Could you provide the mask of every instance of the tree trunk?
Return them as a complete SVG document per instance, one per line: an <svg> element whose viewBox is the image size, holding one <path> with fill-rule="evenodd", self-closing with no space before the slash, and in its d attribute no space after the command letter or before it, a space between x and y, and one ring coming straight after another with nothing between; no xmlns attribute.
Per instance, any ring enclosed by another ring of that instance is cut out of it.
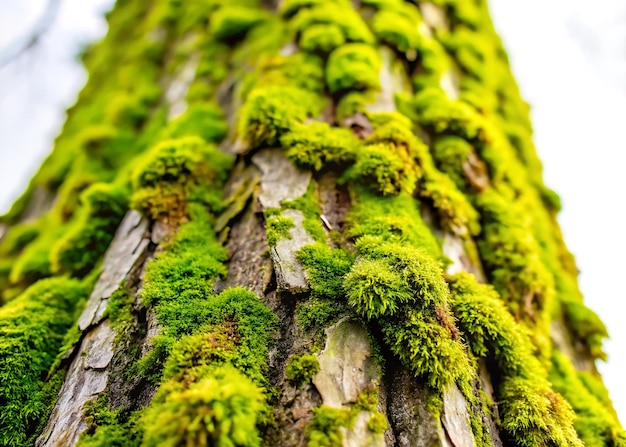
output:
<svg viewBox="0 0 626 447"><path fill-rule="evenodd" d="M108 18L109 34L82 57L91 75L50 154L24 194L2 220L0 254L0 444L8 446L302 446L626 446L625 436L593 361L603 358L604 325L582 302L574 260L564 245L557 221L559 198L544 186L532 139L527 106L521 99L483 1L316 1L312 0L200 2L119 0Z"/></svg>

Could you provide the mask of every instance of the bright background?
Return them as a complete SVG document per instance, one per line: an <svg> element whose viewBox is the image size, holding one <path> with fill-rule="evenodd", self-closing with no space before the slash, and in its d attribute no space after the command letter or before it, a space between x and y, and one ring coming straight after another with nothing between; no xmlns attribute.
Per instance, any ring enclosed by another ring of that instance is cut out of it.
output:
<svg viewBox="0 0 626 447"><path fill-rule="evenodd" d="M623 199L626 186L626 1L617 0L491 0L491 9L495 24L503 39L524 97L531 104L536 143L543 163L546 183L561 195L564 207L559 219L569 248L576 256L581 273L580 282L588 305L598 312L609 328L611 339L606 345L609 356L609 363L599 365L621 419L626 423L626 355L620 355L620 346L626 346L625 298L626 294L626 203ZM64 0L50 30L35 47L8 66L0 67L0 213L6 211L25 186L51 148L65 118L64 110L72 104L86 79L86 74L74 56L89 42L102 36L107 31L102 15L112 4L112 0ZM21 36L26 36L45 9L46 0L0 0L0 52Z"/></svg>

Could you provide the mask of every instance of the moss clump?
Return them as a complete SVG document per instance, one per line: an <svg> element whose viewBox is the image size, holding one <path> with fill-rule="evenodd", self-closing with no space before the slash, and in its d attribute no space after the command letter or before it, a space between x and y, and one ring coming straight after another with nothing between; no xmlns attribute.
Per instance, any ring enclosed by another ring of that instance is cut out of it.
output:
<svg viewBox="0 0 626 447"><path fill-rule="evenodd" d="M230 365L218 366L210 374L187 387L179 383L168 383L167 397L160 403L149 408L143 420L146 433L142 445L146 447L168 445L222 445L248 447L260 446L261 441L256 428L259 413L264 407L264 396L261 390L247 377ZM164 387L159 393L164 393Z"/></svg>
<svg viewBox="0 0 626 447"><path fill-rule="evenodd" d="M225 41L233 41L241 38L253 27L266 18L266 14L263 10L244 6L234 5L224 5L212 14L210 20L209 30L215 39Z"/></svg>
<svg viewBox="0 0 626 447"><path fill-rule="evenodd" d="M42 422L46 420L57 389L47 389L44 380L63 341L64 335L74 321L74 312L76 304L87 295L80 282L68 279L54 278L39 281L18 297L0 308L0 443L8 447L14 447L32 445Z"/></svg>
<svg viewBox="0 0 626 447"><path fill-rule="evenodd" d="M296 126L281 138L281 146L287 149L287 156L300 166L313 169L319 171L326 167L333 165L341 165L349 162L354 159L358 142L354 136L348 129L334 128L325 123L315 122L309 124Z"/></svg>
<svg viewBox="0 0 626 447"><path fill-rule="evenodd" d="M378 236L363 236L355 242L361 257L344 279L344 289L349 301L356 311L369 319L375 319L381 325L386 343L407 367L437 393L442 393L450 384L467 376L470 370L468 359L459 340L458 333L448 309L449 291L439 263L426 253L413 247L391 242L385 242Z"/></svg>
<svg viewBox="0 0 626 447"><path fill-rule="evenodd" d="M265 216L266 230L269 246L274 247L281 239L291 239L291 235L288 230L295 228L295 225L293 219L281 215L280 210L274 209L266 209L264 212Z"/></svg>
<svg viewBox="0 0 626 447"><path fill-rule="evenodd" d="M380 82L378 74L381 67L381 61L376 49L369 45L353 43L355 44L346 44L334 50L329 57L326 72L326 82L330 91L335 94L344 94L353 90L380 90Z"/></svg>
<svg viewBox="0 0 626 447"><path fill-rule="evenodd" d="M310 382L313 378L320 370L319 362L315 356L310 354L305 354L303 355L295 356L289 361L285 370L285 375L287 379L299 386Z"/></svg>
<svg viewBox="0 0 626 447"><path fill-rule="evenodd" d="M81 196L82 207L75 221L63 236L52 248L50 256L53 272L67 272L79 276L87 274L96 264L108 247L122 218L126 211L128 199L126 190L115 185L105 184L100 183L89 187Z"/></svg>
<svg viewBox="0 0 626 447"><path fill-rule="evenodd" d="M335 249L331 249L323 243L318 243L304 246L298 253L298 257L306 269L310 280L312 291L316 296L329 297L337 299L343 296L343 277L349 272L353 262L350 255L343 250Z"/></svg>
<svg viewBox="0 0 626 447"><path fill-rule="evenodd" d="M396 195L400 192L410 190L414 184L414 180L406 176L402 158L388 146L383 144L371 144L362 148L355 164L348 170L346 174L348 178L357 179L365 184L372 184L376 185L375 190L383 195Z"/></svg>
<svg viewBox="0 0 626 447"><path fill-rule="evenodd" d="M278 144L280 137L291 130L299 123L304 122L307 117L315 115L319 110L319 102L314 95L302 89L296 87L274 86L260 87L251 92L241 111L239 125L239 133L248 143L252 147L257 147L265 145L270 146Z"/></svg>
<svg viewBox="0 0 626 447"><path fill-rule="evenodd" d="M301 49L305 51L322 55L326 55L345 43L345 37L340 27L334 24L315 24L303 30L299 41Z"/></svg>
<svg viewBox="0 0 626 447"><path fill-rule="evenodd" d="M436 259L443 259L440 246L428 227L423 221L420 212L418 202L406 193L397 196L383 197L373 194L363 187L359 187L353 197L353 207L347 218L347 237L356 238L365 235L379 236L383 241L396 242L401 244L417 246Z"/></svg>
<svg viewBox="0 0 626 447"><path fill-rule="evenodd" d="M340 29L344 39L347 42L359 42L369 44L374 44L375 40L374 36L366 24L358 13L349 2L342 0L341 1L309 3L301 2L288 2L283 7L283 14L289 16L293 15L289 22L289 26L295 31L297 35L302 35L307 30L316 25L333 25Z"/></svg>
<svg viewBox="0 0 626 447"><path fill-rule="evenodd" d="M188 215L188 202L202 203L216 210L221 204L221 186L226 179L227 172L233 160L196 136L163 141L154 147L140 160L134 172L132 182L134 192L131 199L131 205L153 219L168 219L179 221Z"/></svg>
<svg viewBox="0 0 626 447"><path fill-rule="evenodd" d="M423 37L419 31L419 27L421 20L421 16L418 9L412 5L407 4L402 8L398 8L398 10L383 9L376 13L372 21L372 27L377 37L383 42L400 52L405 53L411 50L415 53L419 48Z"/></svg>
<svg viewBox="0 0 626 447"><path fill-rule="evenodd" d="M337 409L324 406L320 406L314 410L314 417L306 429L309 447L336 447L342 445L343 437L340 428L345 427L350 428L354 422L353 413L348 409Z"/></svg>
<svg viewBox="0 0 626 447"><path fill-rule="evenodd" d="M496 370L491 373L499 385L496 391L501 417L501 425L505 438L522 446L545 445L582 445L573 427L574 414L570 405L563 397L553 391L546 377L547 373L534 355L532 345L526 329L515 321L491 286L479 285L473 276L463 273L451 277L452 301L452 310L474 356L493 360Z"/></svg>

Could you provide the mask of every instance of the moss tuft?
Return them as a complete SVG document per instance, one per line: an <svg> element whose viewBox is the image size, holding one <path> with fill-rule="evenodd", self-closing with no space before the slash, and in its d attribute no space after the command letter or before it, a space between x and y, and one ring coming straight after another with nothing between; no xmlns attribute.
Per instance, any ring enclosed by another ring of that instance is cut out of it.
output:
<svg viewBox="0 0 626 447"><path fill-rule="evenodd" d="M165 398L148 409L142 421L146 432L142 445L146 447L168 445L225 445L245 447L260 446L261 442L256 426L258 414L264 407L264 396L261 390L247 377L230 365L215 367L212 373L187 387L175 382L167 384L167 393ZM162 388L162 394L166 389Z"/></svg>
<svg viewBox="0 0 626 447"><path fill-rule="evenodd" d="M239 133L248 143L251 147L270 146L278 144L280 137L289 131L299 123L304 122L309 116L313 116L319 112L319 102L314 95L302 89L296 87L274 86L260 87L252 91L246 101L240 113Z"/></svg>
<svg viewBox="0 0 626 447"><path fill-rule="evenodd" d="M153 219L163 219L181 220L188 215L188 202L198 202L209 206L214 210L218 210L221 205L221 186L226 179L227 172L233 160L196 136L176 139L163 141L152 148L140 161L134 172L132 182L134 191L131 201L131 205Z"/></svg>
<svg viewBox="0 0 626 447"><path fill-rule="evenodd" d="M331 249L326 245L322 243L317 243L304 246L297 255L299 259L307 270L313 293L317 296L329 297L337 299L343 295L343 279L350 269L352 265L352 259L345 251L337 249Z"/></svg>
<svg viewBox="0 0 626 447"><path fill-rule="evenodd" d="M75 306L86 296L86 291L78 281L61 278L42 280L30 287L18 297L0 308L0 444L9 447L32 446L41 422L46 420L58 389L46 390L44 379L53 363L66 333L73 323Z"/></svg>
<svg viewBox="0 0 626 447"><path fill-rule="evenodd" d="M346 44L336 49L330 54L326 71L326 82L330 91L335 94L344 94L353 90L380 90L379 72L381 67L381 61L379 55L374 47L364 44L352 43L354 44Z"/></svg>
<svg viewBox="0 0 626 447"><path fill-rule="evenodd" d="M242 6L225 4L211 15L209 30L216 40L229 41L238 40L244 36L246 32L265 19L266 14L263 10Z"/></svg>
<svg viewBox="0 0 626 447"><path fill-rule="evenodd" d="M313 378L320 370L319 362L315 356L310 354L305 354L303 355L295 356L289 361L285 370L285 375L287 379L299 386L308 383L310 383Z"/></svg>
<svg viewBox="0 0 626 447"><path fill-rule="evenodd" d="M91 186L81 194L82 207L75 221L61 238L53 245L50 256L53 272L67 272L77 276L83 276L92 270L111 242L118 226L126 211L128 199L126 190L115 185L99 183Z"/></svg>

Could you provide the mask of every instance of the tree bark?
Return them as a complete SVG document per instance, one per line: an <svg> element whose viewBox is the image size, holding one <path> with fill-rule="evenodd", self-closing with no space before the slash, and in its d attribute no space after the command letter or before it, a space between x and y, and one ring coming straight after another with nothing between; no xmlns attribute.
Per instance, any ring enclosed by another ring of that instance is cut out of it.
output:
<svg viewBox="0 0 626 447"><path fill-rule="evenodd" d="M603 357L604 326L583 303L576 281L577 270L557 225L558 197L543 185L526 106L521 99L483 1L385 2L376 1L194 2L157 1L148 6L136 0L119 1L109 16L110 33L83 56L91 78L72 109L54 150L19 201L2 220L0 247L0 346L7 347L0 360L2 446L181 445L242 446L533 446L625 445L626 439L594 363ZM63 311L76 323L60 329L44 318L34 319L32 326L55 342L42 353L16 316L41 297L32 291L60 288L49 277L86 291ZM15 380L15 365L28 365L19 344L33 359L27 380ZM32 409L20 409L18 397L31 391Z"/></svg>

